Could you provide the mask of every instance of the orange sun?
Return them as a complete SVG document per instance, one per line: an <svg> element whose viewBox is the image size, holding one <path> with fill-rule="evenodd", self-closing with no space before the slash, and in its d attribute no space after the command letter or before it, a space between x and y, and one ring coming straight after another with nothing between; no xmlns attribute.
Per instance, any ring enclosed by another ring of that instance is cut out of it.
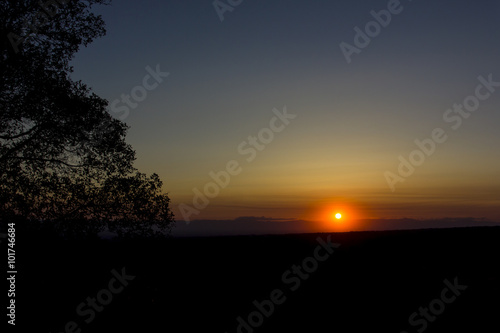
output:
<svg viewBox="0 0 500 333"><path fill-rule="evenodd" d="M344 200L332 199L334 200L325 200L313 206L311 210L313 211L308 218L312 221L316 221L319 232L345 232L356 231L359 227L360 220L363 218L362 210L355 203Z"/></svg>

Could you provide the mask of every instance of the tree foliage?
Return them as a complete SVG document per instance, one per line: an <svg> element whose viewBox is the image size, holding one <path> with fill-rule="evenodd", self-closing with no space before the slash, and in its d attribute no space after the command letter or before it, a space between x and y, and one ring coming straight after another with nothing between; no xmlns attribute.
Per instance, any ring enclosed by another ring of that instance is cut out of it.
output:
<svg viewBox="0 0 500 333"><path fill-rule="evenodd" d="M71 1L46 1L31 0L27 1L2 1L0 5L1 26L0 71L0 216L2 221L19 219L58 226L57 230L67 235L93 234L108 227L122 236L157 236L169 231L174 221L169 205L169 197L161 192L162 183L156 173L149 177L137 171L133 166L135 152L125 140L127 126L107 113L107 101L96 95L82 81L74 81L69 77L72 70L70 62L77 51L105 33L104 23L101 17L91 13L92 5L109 3L105 0Z"/></svg>

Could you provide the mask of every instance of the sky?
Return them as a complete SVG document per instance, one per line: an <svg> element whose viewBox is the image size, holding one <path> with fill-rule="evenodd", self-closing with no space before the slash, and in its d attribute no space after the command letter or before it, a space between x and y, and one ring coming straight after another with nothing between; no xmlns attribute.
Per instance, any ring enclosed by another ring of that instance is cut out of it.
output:
<svg viewBox="0 0 500 333"><path fill-rule="evenodd" d="M480 217L500 221L500 62L500 3L496 1L455 1L405 0L399 1L241 0L141 1L115 0L112 5L95 7L106 23L107 35L79 51L75 57L73 78L87 84L100 96L110 101L110 113L130 125L127 140L137 152L136 167L143 172L160 174L178 221L230 219L247 216L315 221L330 220L333 213L341 212L346 219L419 219Z"/></svg>

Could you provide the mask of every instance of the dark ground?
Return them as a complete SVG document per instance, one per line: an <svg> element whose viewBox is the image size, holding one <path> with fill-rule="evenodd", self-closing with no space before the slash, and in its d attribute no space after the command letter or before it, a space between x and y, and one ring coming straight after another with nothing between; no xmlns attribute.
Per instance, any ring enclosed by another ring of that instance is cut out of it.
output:
<svg viewBox="0 0 500 333"><path fill-rule="evenodd" d="M72 321L84 332L238 332L238 316L245 318L256 309L252 302L268 300L273 290L280 289L286 298L283 304L274 306L274 311L254 332L414 332L423 327L422 323L412 326L409 322L409 316L441 296L445 279L468 287L452 302L445 305L444 312L428 323L425 332L500 332L500 227L448 229L265 236L244 236L171 239L165 242L119 243L106 242L88 243L46 241L18 233L16 247L18 252L17 311L17 331L56 332L64 332L66 323ZM124 266L126 274L135 276L88 324L89 314L81 316L75 311L78 305L107 288L112 276L111 269L121 272ZM320 237L326 241L330 234L332 242L342 245L305 278L294 292L290 288L296 285L281 276L294 265L301 265L304 259L313 255ZM240 333L253 331L241 327Z"/></svg>

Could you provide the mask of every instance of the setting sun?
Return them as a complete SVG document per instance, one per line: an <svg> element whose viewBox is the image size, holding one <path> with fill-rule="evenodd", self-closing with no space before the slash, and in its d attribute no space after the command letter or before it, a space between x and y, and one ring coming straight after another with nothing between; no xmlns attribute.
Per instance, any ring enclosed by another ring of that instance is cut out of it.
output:
<svg viewBox="0 0 500 333"><path fill-rule="evenodd" d="M365 218L363 207L352 200L349 200L345 198L333 198L323 200L311 206L311 210L309 214L303 217L304 219L317 222L315 224L320 232L349 232L358 230L360 221Z"/></svg>

